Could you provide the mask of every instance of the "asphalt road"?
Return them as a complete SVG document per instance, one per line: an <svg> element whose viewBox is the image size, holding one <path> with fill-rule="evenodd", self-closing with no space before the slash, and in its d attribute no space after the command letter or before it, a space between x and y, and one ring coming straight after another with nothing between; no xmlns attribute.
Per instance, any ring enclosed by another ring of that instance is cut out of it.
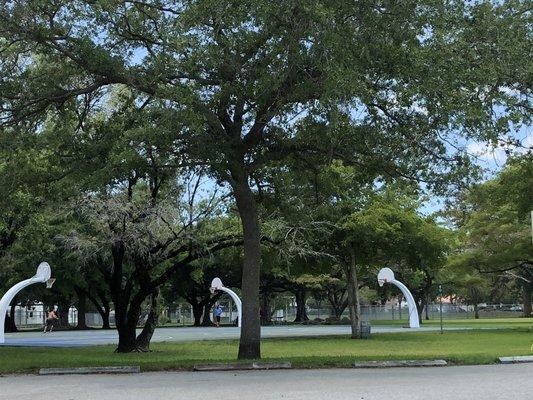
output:
<svg viewBox="0 0 533 400"><path fill-rule="evenodd" d="M85 331L61 331L44 334L40 332L30 332L6 333L6 346L33 346L72 347L111 344L118 344L118 336L116 330L106 330L96 329ZM240 329L235 327L207 328L203 327L184 327L180 328L157 328L151 342L182 342L187 341L210 340L238 339L240 335ZM261 334L262 338L332 335L350 335L350 326L306 326L296 325L294 326L272 326L262 327ZM437 327L425 327L417 329L413 329L398 327L377 326L372 328L372 333L393 332L407 332L434 331L440 329Z"/></svg>
<svg viewBox="0 0 533 400"><path fill-rule="evenodd" d="M197 400L217 399L290 400L429 400L433 399L444 400L497 399L530 400L533 392L533 364L515 365L464 366L436 368L345 369L273 371L225 372L171 372L124 375L55 376L51 377L37 376L9 376L0 378L0 400L82 400L89 399L108 400L113 399L144 400L148 399Z"/></svg>

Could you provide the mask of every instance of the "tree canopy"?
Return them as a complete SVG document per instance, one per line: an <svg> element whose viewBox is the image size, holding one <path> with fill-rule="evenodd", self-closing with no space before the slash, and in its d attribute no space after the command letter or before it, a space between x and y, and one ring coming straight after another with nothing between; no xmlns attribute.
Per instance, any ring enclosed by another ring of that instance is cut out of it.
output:
<svg viewBox="0 0 533 400"><path fill-rule="evenodd" d="M531 121L530 57L533 46L526 0L465 2L457 0L389 1L380 2L300 0L273 2L267 0L85 1L15 1L0 1L0 94L0 126L9 133L18 132L38 136L48 128L58 161L63 166L72 148L98 143L101 135L128 130L127 140L117 145L114 157L105 157L110 144L105 141L88 155L111 166L111 179L132 180L130 162L149 160L145 177L154 190L160 185L149 177L174 176L179 167L203 167L215 180L230 187L241 223L244 253L242 274L243 320L239 358L260 357L259 299L262 231L258 187L269 184L270 169L299 165L293 160L309 160L318 167L340 160L355 168L359 182L392 181L401 178L423 183L428 189L441 190L470 181L474 168L466 149L467 139L489 142L508 141L511 130ZM120 87L129 93L128 112L110 108L108 100ZM104 122L100 130L95 115L100 115ZM76 168L76 159L71 159L70 168Z"/></svg>

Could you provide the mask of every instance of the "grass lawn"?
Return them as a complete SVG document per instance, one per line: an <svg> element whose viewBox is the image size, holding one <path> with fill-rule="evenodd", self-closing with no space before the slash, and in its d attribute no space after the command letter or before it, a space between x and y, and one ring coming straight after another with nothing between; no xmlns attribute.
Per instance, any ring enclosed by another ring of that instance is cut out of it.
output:
<svg viewBox="0 0 533 400"><path fill-rule="evenodd" d="M446 332L442 335L437 332L374 334L370 340L353 340L343 337L328 337L268 339L262 341L262 353L264 361L284 360L293 362L293 366L298 368L337 367L350 366L354 360L425 359L442 358L457 364L481 364L494 363L499 356L526 355L533 354L533 328L522 328L493 331L487 330ZM183 343L153 343L151 353L115 354L113 346L102 346L82 348L28 348L6 347L0 348L0 373L34 372L43 367L68 367L124 365L141 365L141 371L189 369L196 363L224 361L232 361L236 359L238 345L237 341L203 341Z"/></svg>
<svg viewBox="0 0 533 400"><path fill-rule="evenodd" d="M443 319L443 323L444 327L451 328L457 327L458 328L464 327L473 328L479 327L480 328L488 328L492 327L497 328L533 328L533 318L493 318L489 319ZM402 320L372 320L370 325L377 326L401 326L408 325L408 320L404 319ZM421 326L440 326L440 319L433 319L431 320L424 320Z"/></svg>

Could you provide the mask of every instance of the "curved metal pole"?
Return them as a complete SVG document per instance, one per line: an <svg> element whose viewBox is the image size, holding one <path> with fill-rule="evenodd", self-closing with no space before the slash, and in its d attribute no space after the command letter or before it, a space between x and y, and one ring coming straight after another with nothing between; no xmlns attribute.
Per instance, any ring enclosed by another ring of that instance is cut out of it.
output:
<svg viewBox="0 0 533 400"><path fill-rule="evenodd" d="M394 279L387 283L393 284L399 288L406 299L408 303L409 313L409 322L410 328L418 328L420 327L418 314L415 301L410 291L404 284Z"/></svg>
<svg viewBox="0 0 533 400"><path fill-rule="evenodd" d="M51 274L50 267L47 263L44 262L38 265L37 273L33 277L18 283L9 289L0 300L0 344L5 342L5 317L9 306L16 294L26 287L35 283L44 283L50 278Z"/></svg>
<svg viewBox="0 0 533 400"><path fill-rule="evenodd" d="M0 343L5 343L5 337L4 333L5 325L5 317L9 306L11 302L17 293L26 287L32 284L41 282L39 278L33 277L31 278L20 282L7 291L0 301Z"/></svg>
<svg viewBox="0 0 533 400"><path fill-rule="evenodd" d="M238 325L239 329L241 327L242 319L242 303L240 299L234 291L223 286L222 287L218 287L215 289L228 293L235 303L237 307L238 313Z"/></svg>

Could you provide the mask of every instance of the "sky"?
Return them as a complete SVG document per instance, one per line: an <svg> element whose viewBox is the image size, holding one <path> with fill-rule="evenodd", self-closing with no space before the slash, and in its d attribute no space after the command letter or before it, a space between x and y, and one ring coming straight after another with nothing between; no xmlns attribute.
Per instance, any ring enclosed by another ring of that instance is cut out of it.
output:
<svg viewBox="0 0 533 400"><path fill-rule="evenodd" d="M505 150L501 147L495 148L485 142L471 141L465 145L468 152L474 157L475 163L485 170L484 179L489 179L504 167L508 156ZM533 150L533 126L525 126L513 133L513 137L519 140L524 148L517 148L513 149L513 154L522 154L529 150ZM444 199L440 197L434 197L422 207L420 211L425 214L430 214L438 211L442 209L444 205Z"/></svg>
<svg viewBox="0 0 533 400"><path fill-rule="evenodd" d="M502 169L506 162L508 156L504 148L500 147L494 148L485 142L471 141L466 143L466 148L469 154L473 156L476 164L480 166L484 171L484 179L489 179ZM528 150L533 150L533 126L525 126L513 133L512 136L520 140L524 148L517 149L513 149L514 154L521 154ZM440 197L433 197L421 207L420 211L424 214L431 214L440 210L444 207L444 199ZM142 48L137 48L134 53L131 60L132 65L142 64L144 59L147 54L146 50ZM204 196L209 196L218 184L213 180L207 179L203 185ZM354 115L355 119L362 117L358 115ZM224 192L229 188L220 189Z"/></svg>

